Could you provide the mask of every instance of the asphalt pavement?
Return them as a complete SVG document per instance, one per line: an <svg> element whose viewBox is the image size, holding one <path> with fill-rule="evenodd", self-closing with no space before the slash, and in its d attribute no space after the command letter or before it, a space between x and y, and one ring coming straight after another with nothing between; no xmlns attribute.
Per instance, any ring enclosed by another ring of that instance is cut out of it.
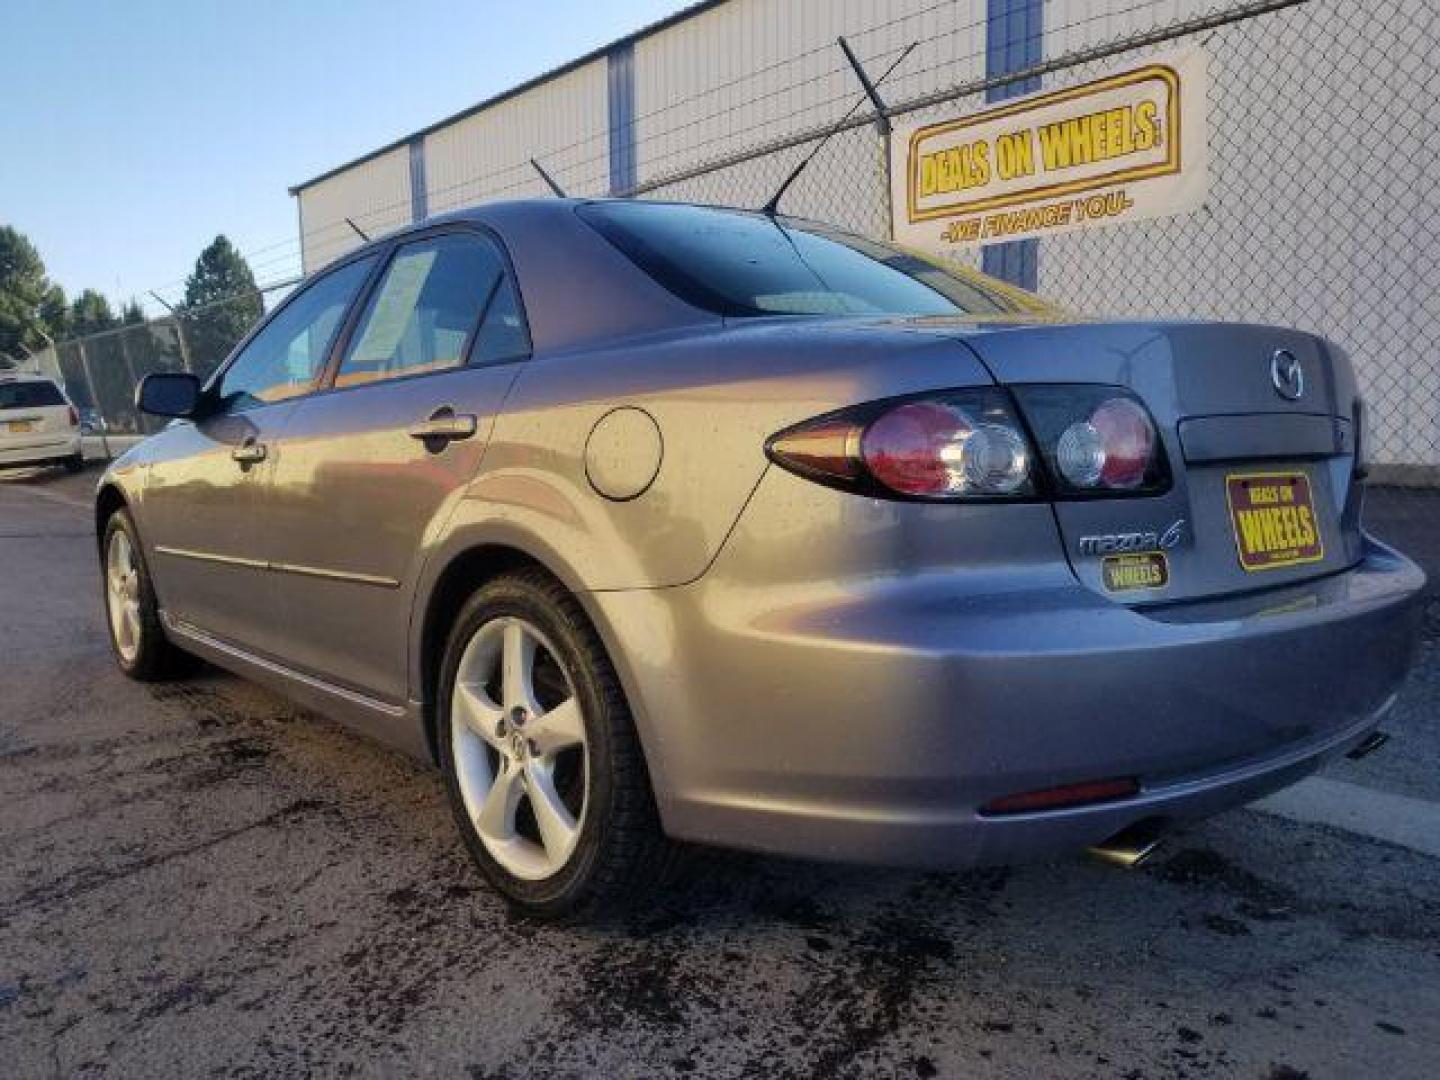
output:
<svg viewBox="0 0 1440 1080"><path fill-rule="evenodd" d="M0 476L0 1077L569 1076L828 1077L1433 1078L1440 1074L1440 857L1440 642L1431 639L1391 721L1392 745L1362 763L1343 762L1264 808L1235 811L1175 837L1148 867L1127 873L1078 858L1047 865L950 875L852 869L694 850L654 907L601 925L552 928L512 916L473 872L452 829L438 774L212 669L186 683L149 687L128 682L113 668L104 635L89 498L95 474Z"/></svg>

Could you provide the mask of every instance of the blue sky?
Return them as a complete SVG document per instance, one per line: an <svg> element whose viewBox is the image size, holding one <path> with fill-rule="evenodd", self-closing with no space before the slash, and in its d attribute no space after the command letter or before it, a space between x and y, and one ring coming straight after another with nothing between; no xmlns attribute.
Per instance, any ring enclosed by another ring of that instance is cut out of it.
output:
<svg viewBox="0 0 1440 1080"><path fill-rule="evenodd" d="M92 286L118 302L135 295L155 310L147 289L176 299L198 252L218 233L225 233L248 255L262 282L298 268L295 206L285 188L684 7L682 0L403 0L230 0L128 0L0 0L0 40L6 42L7 69L0 84L0 222L21 229L37 245L50 273L71 295Z"/></svg>

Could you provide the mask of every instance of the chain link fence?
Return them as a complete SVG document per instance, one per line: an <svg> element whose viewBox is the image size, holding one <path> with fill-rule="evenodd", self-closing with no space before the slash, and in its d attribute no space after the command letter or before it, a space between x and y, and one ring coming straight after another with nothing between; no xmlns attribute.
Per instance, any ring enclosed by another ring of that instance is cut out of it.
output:
<svg viewBox="0 0 1440 1080"><path fill-rule="evenodd" d="M971 4L975 19L955 18L956 4L898 1L862 9L873 18L846 31L847 40L872 80L900 61L880 90L889 118L919 119L984 110L999 95L1081 84L1165 50L1196 44L1208 57L1209 194L1199 212L1044 237L1037 248L1038 292L1078 312L1129 317L1205 317L1287 324L1325 334L1350 351L1367 404L1375 482L1371 505L1399 539L1423 548L1440 517L1440 372L1433 343L1440 338L1440 85L1440 17L1432 0L1273 0L1208 4L1190 0L1045 0L1024 62L996 75L987 52L983 4ZM758 208L863 92L853 69L837 47L783 60L716 85L715 94L668 104L634 120L639 181L626 195ZM146 433L150 422L134 413L134 385L148 371L187 369L206 376L240 335L201 332L207 312L194 312L61 344L53 361L78 404L97 410L111 432ZM882 118L868 103L843 124L786 196L784 210L882 236L889 233L888 138ZM533 148L571 194L606 194L604 137L598 134L569 146ZM491 198L538 193L528 156L432 196L432 211ZM317 231L350 229L343 221L315 223ZM980 248L956 256L979 265Z"/></svg>
<svg viewBox="0 0 1440 1080"><path fill-rule="evenodd" d="M29 365L61 383L81 414L87 433L125 439L154 433L164 423L139 413L135 406L135 391L142 377L153 372L192 372L203 380L216 370L254 323L259 313L294 286L293 280L249 293L175 311L166 317L123 326L87 336L64 340L31 356Z"/></svg>
<svg viewBox="0 0 1440 1080"><path fill-rule="evenodd" d="M1209 61L1207 114L1210 186L1204 207L1196 213L1048 236L1038 242L1038 292L1077 313L1135 318L1197 317L1291 325L1326 335L1350 352L1366 404L1372 476L1367 520L1373 528L1417 555L1440 578L1440 399L1440 104L1440 14L1432 0L1320 0L1240 4L1205 10L1181 2L1129 4L1050 0L1044 6L1044 60L996 79L975 62L968 83L906 99L882 86L890 117L922 120L983 111L1010 87L1048 91L1081 84L1184 45L1201 46ZM786 197L786 210L883 236L889 229L886 137L871 114L861 115L826 147ZM645 182L635 192L647 197L759 207L813 142L813 132ZM872 77L883 70L893 50L865 61ZM980 248L969 248L956 256L979 265Z"/></svg>

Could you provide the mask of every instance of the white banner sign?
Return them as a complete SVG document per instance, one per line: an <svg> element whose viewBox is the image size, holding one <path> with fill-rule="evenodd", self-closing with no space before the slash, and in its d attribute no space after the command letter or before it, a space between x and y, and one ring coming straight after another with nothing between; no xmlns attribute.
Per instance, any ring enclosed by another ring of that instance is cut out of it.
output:
<svg viewBox="0 0 1440 1080"><path fill-rule="evenodd" d="M1208 180L1205 121L1206 57L1196 48L1153 58L1142 66L1082 85L1008 100L982 112L924 124L896 125L891 143L893 227L897 242L933 251L1082 229L1192 211L1204 203Z"/></svg>

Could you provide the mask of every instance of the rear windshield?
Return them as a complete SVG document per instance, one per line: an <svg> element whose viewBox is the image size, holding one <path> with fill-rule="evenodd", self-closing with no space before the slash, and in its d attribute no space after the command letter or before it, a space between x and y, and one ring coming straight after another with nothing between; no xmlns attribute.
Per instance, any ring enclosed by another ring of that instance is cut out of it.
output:
<svg viewBox="0 0 1440 1080"><path fill-rule="evenodd" d="M47 381L0 383L0 410L22 408L35 408L65 405L65 399L56 385Z"/></svg>
<svg viewBox="0 0 1440 1080"><path fill-rule="evenodd" d="M632 202L584 204L578 213L655 281L693 305L726 316L849 314L939 315L1014 320L1058 317L1059 312L1031 294L969 270L913 252L814 223L753 213L678 204Z"/></svg>

